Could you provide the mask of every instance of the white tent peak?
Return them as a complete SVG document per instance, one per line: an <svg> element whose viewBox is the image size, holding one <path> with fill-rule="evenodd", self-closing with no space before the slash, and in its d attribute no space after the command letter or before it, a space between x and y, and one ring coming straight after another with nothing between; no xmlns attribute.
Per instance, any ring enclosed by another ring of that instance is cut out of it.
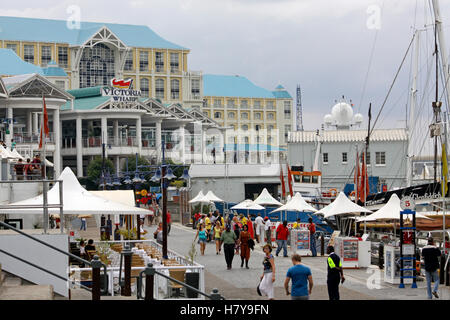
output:
<svg viewBox="0 0 450 320"><path fill-rule="evenodd" d="M207 204L211 202L210 200L206 198L201 189L198 194L194 198L189 201L189 203L195 204L196 203L207 203Z"/></svg>
<svg viewBox="0 0 450 320"><path fill-rule="evenodd" d="M266 188L264 188L261 193L254 201L254 203L261 205L276 206L282 206L282 203L281 203L270 195L270 194Z"/></svg>
<svg viewBox="0 0 450 320"><path fill-rule="evenodd" d="M285 211L312 212L317 212L317 210L305 201L301 194L297 192L291 199L291 200L284 205L272 211L273 212Z"/></svg>
<svg viewBox="0 0 450 320"><path fill-rule="evenodd" d="M349 214L357 214L363 212L368 213L372 213L372 211L360 206L353 202L341 191L334 201L327 206L315 213L318 214L323 214L325 218L336 215Z"/></svg>
<svg viewBox="0 0 450 320"><path fill-rule="evenodd" d="M212 191L208 191L208 192L204 197L210 201L213 202L223 202L223 200L217 197Z"/></svg>
<svg viewBox="0 0 450 320"><path fill-rule="evenodd" d="M400 207L400 200L397 194L393 193L390 198L388 202L382 207L374 213L367 217L358 219L358 221L366 221L387 220L400 220L400 212L404 210ZM420 213L416 213L416 218L430 219Z"/></svg>
<svg viewBox="0 0 450 320"><path fill-rule="evenodd" d="M231 207L231 209L236 210L242 209L251 210L262 210L266 209L262 206L249 199L247 199Z"/></svg>

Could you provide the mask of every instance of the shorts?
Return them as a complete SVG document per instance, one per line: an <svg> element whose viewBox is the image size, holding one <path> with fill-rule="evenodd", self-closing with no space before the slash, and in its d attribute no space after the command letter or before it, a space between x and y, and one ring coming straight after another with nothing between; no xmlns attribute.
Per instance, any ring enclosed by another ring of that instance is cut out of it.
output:
<svg viewBox="0 0 450 320"><path fill-rule="evenodd" d="M199 239L198 241L199 245L201 243L206 243L206 239Z"/></svg>

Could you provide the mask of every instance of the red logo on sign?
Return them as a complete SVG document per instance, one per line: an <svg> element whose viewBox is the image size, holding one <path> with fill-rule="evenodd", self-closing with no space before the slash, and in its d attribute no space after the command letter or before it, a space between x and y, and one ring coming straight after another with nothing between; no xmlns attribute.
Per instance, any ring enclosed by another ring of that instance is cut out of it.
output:
<svg viewBox="0 0 450 320"><path fill-rule="evenodd" d="M130 89L133 80L131 79L123 80L125 79L117 79L113 78L111 81L111 85L116 88L125 89Z"/></svg>

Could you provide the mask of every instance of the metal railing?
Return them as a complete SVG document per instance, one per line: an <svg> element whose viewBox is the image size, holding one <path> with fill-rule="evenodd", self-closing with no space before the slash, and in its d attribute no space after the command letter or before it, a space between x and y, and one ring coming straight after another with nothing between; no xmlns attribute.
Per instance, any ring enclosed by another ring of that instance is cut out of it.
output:
<svg viewBox="0 0 450 320"><path fill-rule="evenodd" d="M90 290L92 293L92 300L100 300L100 294L108 294L107 268L105 264L98 259L100 258L96 255L94 256L92 261L88 261L69 252L64 251L43 241L15 228L8 224L0 221L0 225L24 236L30 239L69 257L92 267L92 289ZM60 279L68 280L60 276L55 274L47 269L40 267L30 262L16 256L10 253L5 252L4 250L0 250L1 252L6 254L19 260L29 265L39 269ZM103 269L104 288L101 290L100 275L100 270L101 266Z"/></svg>
<svg viewBox="0 0 450 320"><path fill-rule="evenodd" d="M39 139L40 135L37 133L28 133L24 132L22 133L15 133L13 136L14 141L19 144L24 143L39 143ZM53 132L49 132L49 137L46 137L46 142L49 143L54 143L55 141Z"/></svg>

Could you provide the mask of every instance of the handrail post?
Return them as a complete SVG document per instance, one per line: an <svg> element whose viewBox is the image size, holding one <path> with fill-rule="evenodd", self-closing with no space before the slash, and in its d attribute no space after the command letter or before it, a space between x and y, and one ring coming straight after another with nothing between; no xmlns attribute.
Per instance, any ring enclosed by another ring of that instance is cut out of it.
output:
<svg viewBox="0 0 450 320"><path fill-rule="evenodd" d="M130 248L129 247L125 247L123 252L122 253L124 256L124 284L122 290L122 295L125 296L131 296L131 266L132 252Z"/></svg>
<svg viewBox="0 0 450 320"><path fill-rule="evenodd" d="M154 278L155 270L152 263L149 263L144 271L146 278L145 293L145 297L144 297L146 301L154 300Z"/></svg>
<svg viewBox="0 0 450 320"><path fill-rule="evenodd" d="M211 300L222 300L223 298L219 293L218 289L216 288L214 288L211 293L210 296L211 296Z"/></svg>
<svg viewBox="0 0 450 320"><path fill-rule="evenodd" d="M324 235L322 232L321 237L321 246L320 244L321 252L321 256L324 256L325 250L324 251L325 243Z"/></svg>
<svg viewBox="0 0 450 320"><path fill-rule="evenodd" d="M102 266L102 264L97 255L96 254L91 262L92 268L92 300L100 300L101 285L100 280L100 269Z"/></svg>

